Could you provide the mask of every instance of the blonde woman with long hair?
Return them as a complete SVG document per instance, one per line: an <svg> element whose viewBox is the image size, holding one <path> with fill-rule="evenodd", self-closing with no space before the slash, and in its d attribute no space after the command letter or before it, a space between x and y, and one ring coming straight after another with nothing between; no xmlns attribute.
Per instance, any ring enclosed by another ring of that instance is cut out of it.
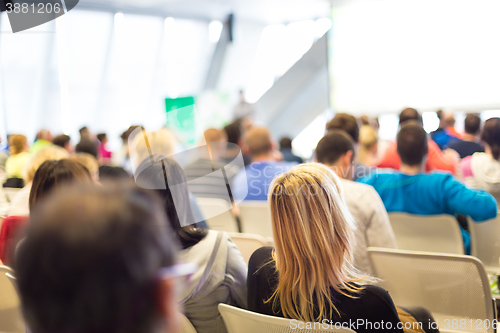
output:
<svg viewBox="0 0 500 333"><path fill-rule="evenodd" d="M308 322L319 322L328 324L343 323L359 333L374 331L367 323L381 325L377 331L392 332L403 332L397 311L390 296L384 289L371 285L373 279L362 274L353 267L353 247L355 223L344 201L339 178L326 166L318 164L302 164L277 177L270 186L269 194L275 249L268 247L257 250L250 259L248 281L248 302L249 310L264 314L278 316ZM348 326L352 322L356 326Z"/></svg>

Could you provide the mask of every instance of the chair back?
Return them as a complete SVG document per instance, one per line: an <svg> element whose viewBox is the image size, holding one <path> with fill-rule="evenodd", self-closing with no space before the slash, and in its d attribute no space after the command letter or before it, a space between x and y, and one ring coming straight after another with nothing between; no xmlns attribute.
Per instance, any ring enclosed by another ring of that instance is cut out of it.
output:
<svg viewBox="0 0 500 333"><path fill-rule="evenodd" d="M184 314L180 313L179 312L180 322L180 326L178 331L176 332L179 333L197 333L194 327L189 320Z"/></svg>
<svg viewBox="0 0 500 333"><path fill-rule="evenodd" d="M231 206L226 200L214 198L197 198L197 201L209 227L211 230L231 232L238 232L237 222L231 211Z"/></svg>
<svg viewBox="0 0 500 333"><path fill-rule="evenodd" d="M388 213L389 217L396 239L399 249L406 250L458 254L465 254L464 246L460 228L457 220L450 215L430 215L426 216L403 213Z"/></svg>
<svg viewBox="0 0 500 333"><path fill-rule="evenodd" d="M382 279L381 286L389 292L395 304L402 307L421 306L430 311L438 323L442 333L451 330L455 332L465 331L470 332L494 332L491 323L497 317L488 277L483 265L478 259L471 256L408 251L379 248L368 248L368 254L376 276ZM454 321L458 322L458 326L453 326ZM466 324L460 326L460 322Z"/></svg>
<svg viewBox="0 0 500 333"><path fill-rule="evenodd" d="M337 328L333 325L321 325L320 323L316 323L315 328L306 329L308 328L300 329L305 326L305 323L294 320L271 316L263 315L238 308L225 304L220 303L218 306L219 311L224 321L228 333L253 333L257 332L270 333L293 333L297 332L306 333L318 332L356 333L353 330L344 328Z"/></svg>
<svg viewBox="0 0 500 333"><path fill-rule="evenodd" d="M242 224L242 231L245 233L256 234L265 237L272 237L271 217L269 203L266 201L243 201L239 206Z"/></svg>
<svg viewBox="0 0 500 333"><path fill-rule="evenodd" d="M269 240L259 235L250 234L242 233L228 233L232 240L236 245L241 253L247 265L252 254L258 249L269 244Z"/></svg>
<svg viewBox="0 0 500 333"><path fill-rule="evenodd" d="M8 266L0 266L0 332L5 333L25 333L25 326L20 307L20 302L13 280L14 273Z"/></svg>
<svg viewBox="0 0 500 333"><path fill-rule="evenodd" d="M471 237L471 254L481 260L485 267L487 272L499 274L500 272L500 266L499 262L500 256L500 215L495 218L487 221L477 223L468 217L468 224Z"/></svg>

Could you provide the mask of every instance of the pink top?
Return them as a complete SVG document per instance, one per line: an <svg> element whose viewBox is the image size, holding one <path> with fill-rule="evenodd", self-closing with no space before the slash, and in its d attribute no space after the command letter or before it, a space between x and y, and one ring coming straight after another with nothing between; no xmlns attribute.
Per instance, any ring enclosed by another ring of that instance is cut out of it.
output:
<svg viewBox="0 0 500 333"><path fill-rule="evenodd" d="M111 158L112 153L105 148L104 145L101 144L99 147L99 154L101 157L102 158L108 159Z"/></svg>
<svg viewBox="0 0 500 333"><path fill-rule="evenodd" d="M460 167L461 165L462 178L472 177L473 175L471 168L471 160L472 156L468 156L463 159L462 159L461 163Z"/></svg>

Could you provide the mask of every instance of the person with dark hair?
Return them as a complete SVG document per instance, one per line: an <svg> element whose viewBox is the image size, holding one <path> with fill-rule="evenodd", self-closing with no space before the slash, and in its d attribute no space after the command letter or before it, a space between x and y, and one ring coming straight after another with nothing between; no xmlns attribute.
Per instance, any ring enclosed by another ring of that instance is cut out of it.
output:
<svg viewBox="0 0 500 333"><path fill-rule="evenodd" d="M236 156L241 153L244 161L245 167L251 163L251 157L247 155L244 151L241 150L242 144L242 136L243 134L241 128L241 120L237 120L232 123L224 127L223 130L225 131L227 138L227 143L228 143L224 159L228 162L233 161Z"/></svg>
<svg viewBox="0 0 500 333"><path fill-rule="evenodd" d="M293 154L292 149L292 140L288 137L283 137L279 142L279 149L283 156L284 161L290 162L303 163L303 159L299 156Z"/></svg>
<svg viewBox="0 0 500 333"><path fill-rule="evenodd" d="M492 194L498 202L500 199L500 118L489 118L484 122L484 126L480 137L485 147L485 152L478 152L463 159L461 165L462 176L466 184L474 188L480 188L485 190Z"/></svg>
<svg viewBox="0 0 500 333"><path fill-rule="evenodd" d="M67 150L69 152L67 153L72 153L73 149L73 148L71 145L71 140L70 136L63 134L62 134L55 137L52 142L55 145L63 148Z"/></svg>
<svg viewBox="0 0 500 333"><path fill-rule="evenodd" d="M425 165L425 171L430 171L437 170L448 171L455 175L459 161L459 155L453 149L447 149L442 152L438 145L432 140L427 140L428 148L428 154ZM399 155L398 155L396 143L390 143L386 148L382 156L377 164L377 168L389 168L399 170L401 165L401 160ZM421 116L418 111L412 108L406 108L400 113L399 120L400 127L409 121L413 121L417 124L421 126L423 125Z"/></svg>
<svg viewBox="0 0 500 333"><path fill-rule="evenodd" d="M354 116L344 113L337 113L331 121L326 124L326 128L327 132L333 130L342 130L349 134L355 144L356 150L358 145L359 139L359 126L357 120ZM370 173L371 168L368 166L363 164L356 161L355 164L355 168L352 179L355 181L360 178Z"/></svg>
<svg viewBox="0 0 500 333"><path fill-rule="evenodd" d="M408 121L403 124L397 136L397 151L402 161L400 172L378 172L373 175L358 180L366 184L372 185L379 194L388 212L403 212L411 214L426 215L448 214L455 216L459 214L471 217L474 221L479 222L496 217L497 213L497 204L494 198L488 193L482 190L476 190L468 188L453 176L447 173L424 173L424 167L428 152L427 134L419 123L412 121ZM462 228L462 233L465 247L468 254L470 251L470 235Z"/></svg>
<svg viewBox="0 0 500 333"><path fill-rule="evenodd" d="M89 154L93 156L97 159L98 157L98 150L96 144L92 141L88 139L83 139L76 145L75 149L75 153L85 153Z"/></svg>
<svg viewBox="0 0 500 333"><path fill-rule="evenodd" d="M61 160L49 160L43 163L38 169L35 174L32 184L29 198L30 216L36 206L53 191L61 187L62 185L77 182L93 182L89 171L81 164L75 161L68 159L63 159Z"/></svg>
<svg viewBox="0 0 500 333"><path fill-rule="evenodd" d="M456 131L454 127L455 123L455 119L453 113L445 112L439 110L437 113L438 117L440 120L440 124L438 129L430 133L433 140L442 150L447 149L452 142L460 141L461 135Z"/></svg>
<svg viewBox="0 0 500 333"><path fill-rule="evenodd" d="M170 158L155 154L152 161L148 158L138 166L136 173L136 182L138 186L151 189L159 196L175 236L181 245L182 250L179 254L181 262L193 262L197 264L198 268L186 285L180 296L187 317L191 322L198 333L210 333L225 332L225 327L217 308L219 302L246 308L246 282L247 266L241 254L236 246L225 232L208 230L196 223L203 219L200 213L192 210L186 177L182 169L176 161Z"/></svg>
<svg viewBox="0 0 500 333"><path fill-rule="evenodd" d="M17 252L15 269L22 310L28 327L32 333L57 332L87 333L91 332L124 333L153 333L157 332L176 333L178 328L176 296L177 290L175 279L192 270L192 265L177 265L177 245L170 232L167 220L156 198L136 187L122 186L105 186L86 185L69 187L50 195L43 205L37 206L32 214L26 237Z"/></svg>
<svg viewBox="0 0 500 333"><path fill-rule="evenodd" d="M477 137L481 127L481 121L480 117L476 114L468 114L465 119L464 125L465 129L465 134L463 135L462 140L452 142L449 144L449 148L453 149L459 153L461 159L471 155L477 152L485 152L484 148L478 141Z"/></svg>
<svg viewBox="0 0 500 333"><path fill-rule="evenodd" d="M111 161L112 156L112 152L107 149L106 145L108 141L107 135L105 133L101 133L97 135L97 138L99 142L98 152L100 161L100 164L109 164Z"/></svg>
<svg viewBox="0 0 500 333"><path fill-rule="evenodd" d="M103 181L110 180L130 180L131 176L121 167L117 167L106 165L105 165L98 167L99 179Z"/></svg>
<svg viewBox="0 0 500 333"><path fill-rule="evenodd" d="M325 165L334 171L339 178L344 192L344 196L347 206L357 223L357 228L354 233L356 241L354 248L354 266L359 270L370 275L374 273L370 262L367 255L367 246L376 247L397 248L395 236L389 221L388 215L382 202L380 197L372 186L352 181L354 167L355 145L351 138L346 132L339 130L332 130L325 135L319 142L316 148L316 158L318 162Z"/></svg>

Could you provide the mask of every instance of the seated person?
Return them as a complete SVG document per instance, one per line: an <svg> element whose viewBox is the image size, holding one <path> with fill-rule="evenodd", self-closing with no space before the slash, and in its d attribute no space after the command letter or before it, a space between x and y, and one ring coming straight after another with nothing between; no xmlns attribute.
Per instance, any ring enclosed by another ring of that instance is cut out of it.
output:
<svg viewBox="0 0 500 333"><path fill-rule="evenodd" d="M177 290L175 279L179 274L176 264L176 243L172 238L164 213L156 199L138 188L126 187L85 185L57 191L33 212L26 238L18 250L15 270L22 309L29 329L32 333L55 332L87 333L92 332L123 333L153 333L157 332L176 333L178 328L177 304L175 298Z"/></svg>
<svg viewBox="0 0 500 333"><path fill-rule="evenodd" d="M462 176L466 184L474 188L484 189L493 195L498 201L500 198L500 118L491 118L486 120L481 135L481 140L485 146L485 153L477 153L464 159L461 164Z"/></svg>
<svg viewBox="0 0 500 333"><path fill-rule="evenodd" d="M297 163L277 161L276 154L276 145L272 140L269 132L266 128L252 127L245 133L244 140L244 150L251 155L252 163L238 173L233 182L232 190L234 198L239 201L246 200L258 200L263 201L267 200L269 185L276 176L290 169Z"/></svg>
<svg viewBox="0 0 500 333"><path fill-rule="evenodd" d="M361 271L370 274L374 273L367 255L367 246L376 247L397 248L395 237L387 213L379 195L372 186L351 181L354 170L354 158L355 152L354 143L348 134L343 131L338 130L334 130L327 133L319 142L316 148L316 157L318 162L327 166L335 172L339 179L344 192L344 196L348 209L354 217L357 223L357 228L355 231L355 236L356 240L354 248L354 266Z"/></svg>
<svg viewBox="0 0 500 333"><path fill-rule="evenodd" d="M462 140L454 141L449 144L449 148L453 149L459 153L461 159L471 155L477 152L484 152L485 150L483 146L479 143L477 137L480 130L481 124L481 120L479 116L475 114L468 114L465 119L464 123L465 133L462 138Z"/></svg>
<svg viewBox="0 0 500 333"><path fill-rule="evenodd" d="M434 141L428 140L428 154L425 164L425 171L439 170L448 171L455 175L459 161L459 155L453 150L449 149L442 151ZM397 147L396 142L388 145L377 165L378 168L391 168L399 171L401 164L401 159L397 151ZM401 127L406 122L411 120L416 121L422 126L422 120L418 111L412 108L406 108L401 113L399 119L399 123Z"/></svg>
<svg viewBox="0 0 500 333"><path fill-rule="evenodd" d="M356 149L359 142L359 126L357 120L354 116L344 113L337 113L331 121L326 124L326 131L337 130L342 130L349 134L352 139L355 143ZM357 179L366 175L370 173L370 167L356 160L355 166L355 170L353 174L353 180L357 180Z"/></svg>
<svg viewBox="0 0 500 333"><path fill-rule="evenodd" d="M401 128L397 136L397 150L402 162L400 172L388 172L380 171L370 176L364 177L358 181L372 185L379 194L388 212L403 212L411 214L424 215L449 214L454 216L458 214L469 216L476 222L484 221L496 217L497 213L497 204L494 198L487 192L480 190L474 190L467 187L450 174L437 172L433 173L424 173L424 167L428 152L427 134L420 124L413 122L407 122ZM462 228L462 233L467 254L470 248L470 235Z"/></svg>
<svg viewBox="0 0 500 333"><path fill-rule="evenodd" d="M210 231L196 224L201 218L192 211L184 172L177 162L171 158L163 158L159 157L152 163L148 158L145 162L144 169L141 164L137 170L143 170L136 178L137 185L146 188L153 189L160 198L171 227L182 248L179 255L181 261L194 263L198 264L198 269L185 284L185 289L179 293L181 303L184 307L186 316L191 322L198 333L210 333L227 332L217 307L220 302L240 307L246 308L246 284L247 266L239 250L224 231Z"/></svg>
<svg viewBox="0 0 500 333"><path fill-rule="evenodd" d="M284 137L280 139L279 144L280 151L283 155L283 157L284 161L291 162L303 163L304 162L302 158L301 157L294 154L293 155L292 146L292 140L288 137Z"/></svg>
<svg viewBox="0 0 500 333"><path fill-rule="evenodd" d="M373 332L363 325L353 327L348 324L361 319L373 322L384 322L392 327L385 326L384 332L404 332L396 327L400 322L397 311L387 291L371 284L372 280L355 269L352 264L355 222L345 203L338 177L328 167L315 163L300 165L281 175L271 184L269 198L275 246L275 250L269 247L260 248L253 254L249 262L248 287L248 300L249 310L263 314L293 319L306 322L341 323L359 333Z"/></svg>
<svg viewBox="0 0 500 333"><path fill-rule="evenodd" d="M7 181L4 185L4 187L11 187L20 188L24 187L24 183L22 175L25 166L29 161L30 157L28 144L27 139L24 135L16 134L9 137L9 149L10 155L6 161L5 168Z"/></svg>
<svg viewBox="0 0 500 333"><path fill-rule="evenodd" d="M440 124L438 129L430 133L432 139L439 147L442 151L450 147L448 146L453 142L459 141L461 138L460 134L458 134L454 127L455 123L455 119L453 113L448 112L444 112L440 109L437 113L437 115L440 120Z"/></svg>

